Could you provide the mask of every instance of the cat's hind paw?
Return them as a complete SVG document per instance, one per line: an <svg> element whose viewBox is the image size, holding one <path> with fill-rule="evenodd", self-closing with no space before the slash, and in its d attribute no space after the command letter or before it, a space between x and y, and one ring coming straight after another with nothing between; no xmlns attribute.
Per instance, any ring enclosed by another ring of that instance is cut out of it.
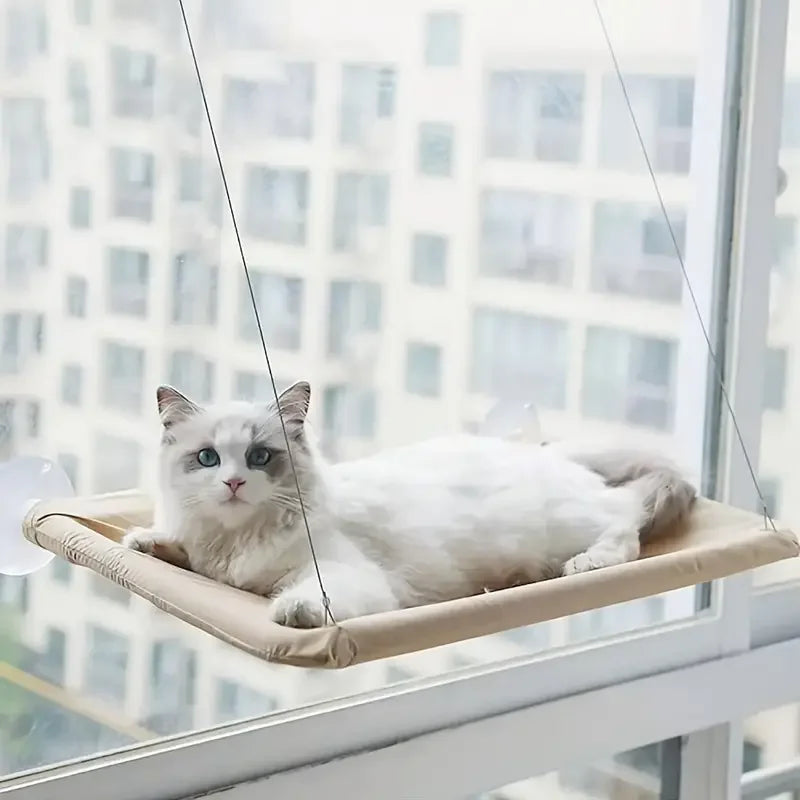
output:
<svg viewBox="0 0 800 800"><path fill-rule="evenodd" d="M566 576L588 572L599 568L604 565L600 563L596 563L588 553L584 552L577 555L567 561L562 568L562 575Z"/></svg>

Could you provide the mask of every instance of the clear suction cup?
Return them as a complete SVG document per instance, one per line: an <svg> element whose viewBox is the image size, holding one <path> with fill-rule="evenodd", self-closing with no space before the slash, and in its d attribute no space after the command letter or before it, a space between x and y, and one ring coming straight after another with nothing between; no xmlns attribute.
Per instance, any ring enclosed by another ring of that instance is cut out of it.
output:
<svg viewBox="0 0 800 800"><path fill-rule="evenodd" d="M540 442L542 437L538 414L535 405L531 402L527 402L514 399L500 399L488 412L481 428L482 435L536 443Z"/></svg>
<svg viewBox="0 0 800 800"><path fill-rule="evenodd" d="M30 574L47 565L54 558L53 554L27 541L23 536L22 525L25 516L31 507L40 500L74 496L74 490L66 474L58 464L42 458L27 456L0 463L0 574L15 576Z"/></svg>

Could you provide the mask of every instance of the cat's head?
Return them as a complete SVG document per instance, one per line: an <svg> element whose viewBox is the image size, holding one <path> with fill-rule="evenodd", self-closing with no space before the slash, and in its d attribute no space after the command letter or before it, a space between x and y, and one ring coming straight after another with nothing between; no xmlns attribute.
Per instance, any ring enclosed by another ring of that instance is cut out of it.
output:
<svg viewBox="0 0 800 800"><path fill-rule="evenodd" d="M216 407L201 407L170 386L160 386L157 391L158 408L162 426L160 489L169 505L194 517L206 517L226 528L234 528L247 522L249 518L271 507L276 511L299 509L296 487L287 445L288 438L292 458L303 485L313 467L311 450L306 437L305 422L310 400L310 385L299 381L279 395L279 404L232 403Z"/></svg>

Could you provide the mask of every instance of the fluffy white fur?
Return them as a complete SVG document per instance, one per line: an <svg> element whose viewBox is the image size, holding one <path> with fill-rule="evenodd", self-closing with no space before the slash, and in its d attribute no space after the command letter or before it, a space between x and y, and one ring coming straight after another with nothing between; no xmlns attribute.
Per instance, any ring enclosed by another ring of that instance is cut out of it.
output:
<svg viewBox="0 0 800 800"><path fill-rule="evenodd" d="M311 392L307 383L297 383L281 395L280 402L324 584L335 620L460 597L558 575L580 573L638 558L641 536L656 535L687 512L696 493L670 462L654 454L561 442L544 446L469 435L445 437L338 464L328 464L315 449L305 422ZM275 620L288 626L309 627L324 625L324 612L277 407L239 403L217 408L200 408L172 388L162 386L157 393L164 428L159 464L159 493L153 529L133 529L124 543L223 582L273 598L271 612ZM210 447L220 463L202 467L197 453Z"/></svg>

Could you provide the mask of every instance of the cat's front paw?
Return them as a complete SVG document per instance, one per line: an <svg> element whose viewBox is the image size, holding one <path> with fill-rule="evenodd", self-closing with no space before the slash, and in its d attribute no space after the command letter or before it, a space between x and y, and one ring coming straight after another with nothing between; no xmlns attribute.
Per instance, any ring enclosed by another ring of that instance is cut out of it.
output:
<svg viewBox="0 0 800 800"><path fill-rule="evenodd" d="M154 533L151 529L139 527L133 527L122 537L121 544L125 547L140 552L147 553L152 555L157 543L157 539Z"/></svg>
<svg viewBox="0 0 800 800"><path fill-rule="evenodd" d="M584 573L599 568L601 565L594 562L589 554L584 552L577 555L566 562L563 567L562 572L564 576Z"/></svg>
<svg viewBox="0 0 800 800"><path fill-rule="evenodd" d="M178 567L189 570L191 566L185 549L178 543L165 539L149 528L132 528L122 539L122 545L130 549L147 554Z"/></svg>
<svg viewBox="0 0 800 800"><path fill-rule="evenodd" d="M324 608L320 597L311 598L296 594L290 591L276 597L271 606L271 619L281 625L294 628L311 628L322 627L325 622Z"/></svg>

